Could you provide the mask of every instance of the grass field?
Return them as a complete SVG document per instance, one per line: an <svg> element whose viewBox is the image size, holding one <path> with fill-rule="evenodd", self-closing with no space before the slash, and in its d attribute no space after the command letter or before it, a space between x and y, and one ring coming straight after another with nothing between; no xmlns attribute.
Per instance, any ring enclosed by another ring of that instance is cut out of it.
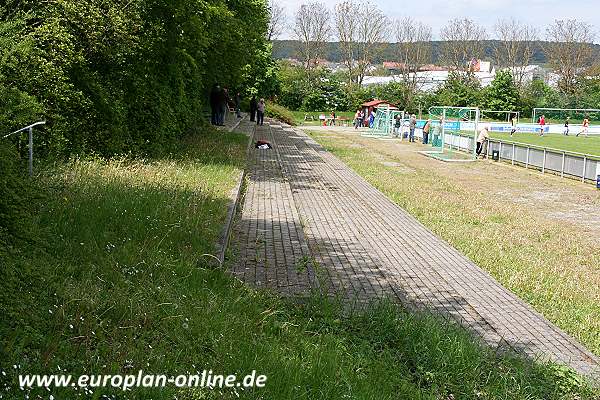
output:
<svg viewBox="0 0 600 400"><path fill-rule="evenodd" d="M557 149L593 155L600 156L600 135L591 135L588 137L575 137L575 133L568 136L557 134L546 134L542 137L536 134L530 133L517 133L511 138L509 133L491 132L490 136L495 139L529 144Z"/></svg>
<svg viewBox="0 0 600 400"><path fill-rule="evenodd" d="M504 285L532 305L547 318L575 337L600 356L600 277L598 273L600 266L600 246L579 226L538 216L534 212L541 204L528 208L526 204L517 202L518 195L508 199L497 194L500 189L509 189L512 181L521 182L529 176L525 171L502 170L491 164L485 175L479 171L487 165L479 163L454 165L442 164L414 153L414 149L403 147L396 152L392 146L408 146L395 144L384 146L381 142L348 135L344 138L313 133L314 138L358 173L427 226L490 273ZM382 161L400 163L402 168L386 167ZM582 200L593 203L595 196L583 193ZM537 190L549 190L548 185L541 182ZM551 196L556 194L540 192L538 196ZM525 190L534 184L526 184Z"/></svg>
<svg viewBox="0 0 600 400"><path fill-rule="evenodd" d="M301 125L314 126L320 124L319 119L319 115L323 114L329 118L331 111L315 112L292 111L297 125ZM336 112L336 117L343 117L348 118L348 124L351 126L354 118L354 112ZM305 121L305 117L307 115L313 118L313 120Z"/></svg>
<svg viewBox="0 0 600 400"><path fill-rule="evenodd" d="M114 398L165 399L399 399L592 399L598 396L577 377L561 367L537 365L507 356L499 357L476 344L465 331L425 315L413 315L385 302L365 314L343 315L336 305L316 297L303 304L291 304L270 295L247 288L222 271L209 266L203 254L212 252L227 211L228 195L244 163L245 136L210 132L189 138L174 155L163 159L76 160L46 169L38 179L45 199L37 208L31 242L0 254L0 391L2 399L49 398L46 389L20 392L15 386L15 375L22 373L114 374L119 373L193 374L209 368L218 373L245 375L253 370L268 377L266 388L214 390L186 389L137 389L131 392L95 388L76 393L71 389L53 389L54 398L99 398L114 393Z"/></svg>

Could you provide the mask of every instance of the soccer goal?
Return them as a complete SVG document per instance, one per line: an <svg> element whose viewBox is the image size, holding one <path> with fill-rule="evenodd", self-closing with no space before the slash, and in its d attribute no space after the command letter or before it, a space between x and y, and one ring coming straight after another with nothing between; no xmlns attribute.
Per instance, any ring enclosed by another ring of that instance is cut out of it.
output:
<svg viewBox="0 0 600 400"><path fill-rule="evenodd" d="M362 136L382 138L393 138L395 134L394 131L394 125L398 115L403 123L406 118L405 112L396 109L386 108L378 108L376 112L372 128L362 133ZM399 138L402 138L402 134L398 132Z"/></svg>
<svg viewBox="0 0 600 400"><path fill-rule="evenodd" d="M424 152L423 153L431 157L444 161L466 162L476 160L476 144L480 121L480 109L472 107L458 107L434 106L429 109L429 119L431 124L431 128L429 134L429 139L432 149Z"/></svg>
<svg viewBox="0 0 600 400"><path fill-rule="evenodd" d="M480 122L501 122L510 123L514 117L517 123L519 123L521 115L519 111L509 110L480 110Z"/></svg>

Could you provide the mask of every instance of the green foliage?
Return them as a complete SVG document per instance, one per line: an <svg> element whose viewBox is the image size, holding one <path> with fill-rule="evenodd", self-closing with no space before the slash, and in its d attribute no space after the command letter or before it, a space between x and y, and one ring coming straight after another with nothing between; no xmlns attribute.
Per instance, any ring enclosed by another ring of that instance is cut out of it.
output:
<svg viewBox="0 0 600 400"><path fill-rule="evenodd" d="M309 73L302 67L294 66L281 62L278 77L281 83L281 90L278 102L288 108L295 110L311 111L328 110L339 110L344 111L348 109L349 105L348 97L339 76L335 75L325 69L318 69Z"/></svg>
<svg viewBox="0 0 600 400"><path fill-rule="evenodd" d="M272 103L266 105L265 112L266 116L280 121L286 123L290 125L296 125L295 119L293 113L289 110L283 106L278 104Z"/></svg>
<svg viewBox="0 0 600 400"><path fill-rule="evenodd" d="M274 70L265 36L267 21L266 5L260 0L213 1L205 0L81 0L76 2L63 0L50 2L13 2L5 9L0 9L0 18L5 21L0 26L0 88L11 88L15 105L4 112L14 124L39 116L48 120L48 127L38 148L44 153L64 155L81 152L94 152L106 155L127 152L160 152L168 149L175 139L201 123L209 88L217 81L223 86L234 88L248 87L255 91L273 92L277 90L273 85Z"/></svg>
<svg viewBox="0 0 600 400"><path fill-rule="evenodd" d="M540 108L544 107L551 108L563 108L565 98L561 96L559 92L545 83L544 81L535 78L530 84L525 87L521 96L521 109L524 115L530 115L534 107L535 108Z"/></svg>
<svg viewBox="0 0 600 400"><path fill-rule="evenodd" d="M482 106L487 110L510 111L518 109L520 105L520 96L518 88L515 84L512 76L509 71L499 71L489 87L487 87L483 92Z"/></svg>
<svg viewBox="0 0 600 400"><path fill-rule="evenodd" d="M448 79L444 84L436 93L438 104L460 107L475 107L480 105L481 99L481 86L478 80L471 74L463 74L453 72L449 74Z"/></svg>

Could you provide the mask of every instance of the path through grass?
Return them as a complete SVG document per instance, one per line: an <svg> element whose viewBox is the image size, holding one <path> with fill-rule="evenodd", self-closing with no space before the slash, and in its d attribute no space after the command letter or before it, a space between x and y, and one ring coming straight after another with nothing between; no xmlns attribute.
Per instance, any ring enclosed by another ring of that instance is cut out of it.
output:
<svg viewBox="0 0 600 400"><path fill-rule="evenodd" d="M210 268L201 254L212 253L226 213L229 193L244 163L245 136L210 132L190 138L175 155L162 159L77 160L48 169L41 178L40 187L46 198L35 216L35 235L30 244L17 247L0 259L0 398L50 398L44 389L21 391L15 387L15 375L24 373L115 374L194 374L210 368L216 373L245 375L253 370L268 377L266 388L213 390L167 388L163 389L136 389L127 393L116 389L52 389L54 399L98 398L112 393L113 398L164 399L409 399L534 399L593 398L595 394L575 376L562 368L536 365L509 357L498 357L475 344L465 331L427 316L409 314L385 303L362 315L344 316L336 306L317 298L300 305L289 304L266 293L251 290L221 271Z"/></svg>

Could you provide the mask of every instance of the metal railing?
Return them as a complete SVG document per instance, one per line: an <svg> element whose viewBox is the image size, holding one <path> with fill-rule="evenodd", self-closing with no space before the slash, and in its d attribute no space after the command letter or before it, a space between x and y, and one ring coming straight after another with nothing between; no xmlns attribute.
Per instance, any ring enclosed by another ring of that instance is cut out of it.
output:
<svg viewBox="0 0 600 400"><path fill-rule="evenodd" d="M585 183L586 181L595 182L600 171L600 156L534 145L525 143L506 141L491 139L488 144L487 155L491 154L494 150L498 151L500 159L508 161L515 165L521 165L527 168L534 168L539 169L542 173L551 172L558 174L562 177L570 177L579 179Z"/></svg>
<svg viewBox="0 0 600 400"><path fill-rule="evenodd" d="M47 121L38 122L8 134L1 137L2 140L16 134L26 131L28 131L28 149L29 157L28 164L29 176L33 176L33 128L38 126L45 125Z"/></svg>

